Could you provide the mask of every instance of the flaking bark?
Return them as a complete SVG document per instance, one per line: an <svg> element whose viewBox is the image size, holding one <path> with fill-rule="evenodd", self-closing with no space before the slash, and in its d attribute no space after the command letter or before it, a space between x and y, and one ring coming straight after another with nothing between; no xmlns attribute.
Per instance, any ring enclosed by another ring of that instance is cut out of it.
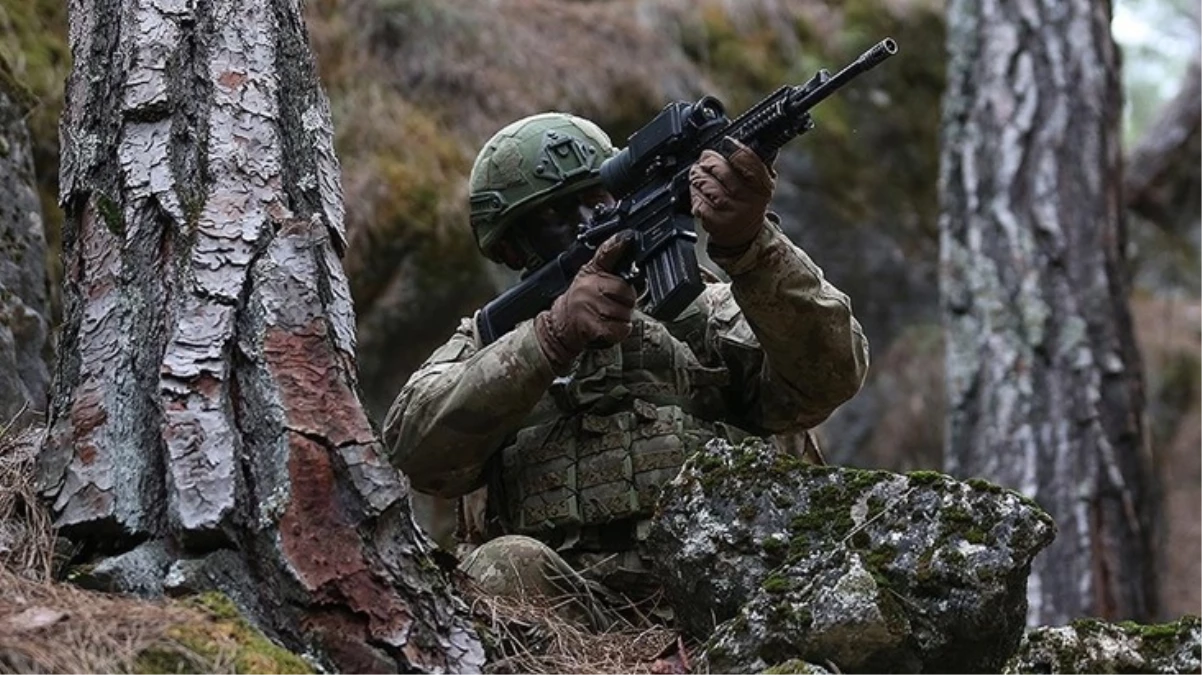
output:
<svg viewBox="0 0 1202 675"><path fill-rule="evenodd" d="M137 547L164 578L132 585L181 592L213 587L226 592L261 622L269 634L331 667L358 672L386 670L461 671L481 668L483 651L462 605L432 559L431 544L412 522L407 482L382 459L378 439L359 401L355 362L354 315L340 258L345 246L342 200L328 105L317 79L298 3L287 0L245 3L233 0L73 0L69 10L73 63L62 122L61 202L64 207L65 313L47 443L41 455L40 476L60 527L93 552L119 554Z"/></svg>
<svg viewBox="0 0 1202 675"><path fill-rule="evenodd" d="M1029 586L1029 622L1057 625L1079 616L1145 619L1153 614L1147 456L1142 441L1142 378L1127 306L1128 281L1123 272L1124 229L1120 190L1121 173L1119 56L1109 30L1112 9L1106 0L1021 1L955 0L949 6L949 79L944 101L940 180L941 210L942 306L946 325L949 408L947 471L959 477L979 476L1028 494L1053 515L1060 532L1055 542L1035 560Z"/></svg>

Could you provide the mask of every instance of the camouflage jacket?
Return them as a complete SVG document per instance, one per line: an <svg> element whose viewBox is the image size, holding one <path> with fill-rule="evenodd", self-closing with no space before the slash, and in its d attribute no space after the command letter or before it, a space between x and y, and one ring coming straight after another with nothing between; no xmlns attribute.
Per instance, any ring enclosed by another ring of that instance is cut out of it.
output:
<svg viewBox="0 0 1202 675"><path fill-rule="evenodd" d="M735 258L712 257L732 281L708 283L703 293L675 320L661 323L636 311L632 334L618 346L584 352L570 377L557 378L540 348L529 320L485 348L480 346L470 319L409 378L386 417L383 434L393 464L407 474L416 490L447 497L460 496L495 481L496 473L513 462L528 461L541 452L549 462L572 436L594 432L599 444L588 454L623 446L629 452L632 434L636 438L703 425L711 437L730 427L759 436L811 429L860 389L869 363L868 346L846 295L825 280L820 267L781 233L773 215L747 251ZM671 447L654 438L644 443L662 458L653 468L665 470L653 480L662 480L680 467L679 440ZM548 464L552 469L530 479L560 481L559 473L577 477L576 467ZM572 449L578 463L585 450Z"/></svg>

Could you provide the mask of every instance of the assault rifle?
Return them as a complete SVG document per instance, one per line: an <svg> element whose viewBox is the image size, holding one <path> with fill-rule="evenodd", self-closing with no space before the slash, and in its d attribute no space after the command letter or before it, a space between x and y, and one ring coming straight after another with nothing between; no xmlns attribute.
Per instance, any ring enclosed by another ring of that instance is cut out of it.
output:
<svg viewBox="0 0 1202 675"><path fill-rule="evenodd" d="M713 149L728 157L734 149L728 138L742 142L769 165L786 143L815 126L809 110L853 79L898 52L895 41L886 37L832 77L824 68L803 85L785 85L732 121L727 118L723 104L714 96L705 96L694 103L672 102L628 139L628 146L600 165L601 185L618 201L597 211L587 223L582 224L576 240L569 248L483 307L477 317L478 336L487 345L550 306L554 299L566 291L578 270L592 258L598 246L617 232L632 230L635 238L622 275L627 280L645 282L639 308L660 320L677 317L704 289L694 248L697 237L692 217L688 171L704 150Z"/></svg>

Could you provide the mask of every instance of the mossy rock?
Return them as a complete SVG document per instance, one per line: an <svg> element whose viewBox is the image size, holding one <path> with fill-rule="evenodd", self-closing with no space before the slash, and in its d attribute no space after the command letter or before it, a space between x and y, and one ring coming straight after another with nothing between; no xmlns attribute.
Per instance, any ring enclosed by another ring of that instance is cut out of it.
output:
<svg viewBox="0 0 1202 675"><path fill-rule="evenodd" d="M762 439L750 439L736 446L716 439L687 461L679 476L664 487L646 544L669 600L686 631L707 641L707 662L712 669L727 672L752 672L792 659L815 663L831 662L841 670L993 671L1001 667L1022 638L1026 611L1026 579L1033 556L1050 542L1056 528L1047 514L1019 494L982 481L962 482L935 472L898 473L803 464Z"/></svg>
<svg viewBox="0 0 1202 675"><path fill-rule="evenodd" d="M71 59L67 36L67 3L56 0L0 0L0 21L5 37L0 42L0 57L11 67L6 75L0 75L24 91L29 103L27 120L45 232L49 247L45 259L54 283L61 279L61 263L59 255L62 212L58 205L58 188L59 120L64 100L64 85L68 75Z"/></svg>
<svg viewBox="0 0 1202 675"><path fill-rule="evenodd" d="M1040 627L1028 631L1018 649L1002 672L1009 673L1049 672L1062 673L1202 673L1202 623L1198 616L1188 615L1174 622L1155 624L1141 624L1133 622L1111 623L1094 619L1080 619L1066 626Z"/></svg>
<svg viewBox="0 0 1202 675"><path fill-rule="evenodd" d="M165 630L163 638L144 650L134 659L131 671L137 673L190 673L231 672L248 674L269 673L315 673L315 669L303 659L270 641L243 618L232 601L221 593L211 592L189 598L184 604L199 611L205 618L171 626Z"/></svg>

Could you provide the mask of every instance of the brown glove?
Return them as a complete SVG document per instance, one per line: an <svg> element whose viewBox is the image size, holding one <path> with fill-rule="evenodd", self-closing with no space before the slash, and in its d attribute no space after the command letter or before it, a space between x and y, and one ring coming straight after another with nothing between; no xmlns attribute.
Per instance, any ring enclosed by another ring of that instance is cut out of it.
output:
<svg viewBox="0 0 1202 675"><path fill-rule="evenodd" d="M616 344L628 336L631 330L631 318L637 295L630 284L613 273L631 241L630 233L619 233L601 244L592 259L579 270L568 289L554 301L553 306L535 317L535 333L542 349L557 374L567 373L574 359L587 347L601 347Z"/></svg>
<svg viewBox="0 0 1202 675"><path fill-rule="evenodd" d="M775 188L774 174L754 152L744 145L731 139L737 149L727 159L717 152L707 149L689 170L692 213L710 235L710 244L723 252L737 252L746 249L755 238L763 224L767 208Z"/></svg>

